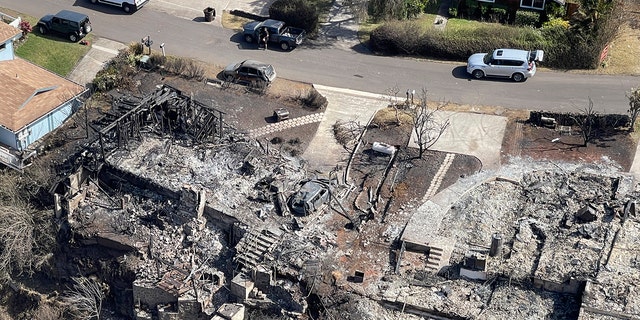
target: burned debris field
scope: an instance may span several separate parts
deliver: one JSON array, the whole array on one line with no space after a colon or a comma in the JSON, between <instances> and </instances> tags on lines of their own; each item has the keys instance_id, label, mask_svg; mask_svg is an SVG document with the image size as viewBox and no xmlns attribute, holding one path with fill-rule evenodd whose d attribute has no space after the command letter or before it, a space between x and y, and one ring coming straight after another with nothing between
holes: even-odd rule
<instances>
[{"instance_id":1,"label":"burned debris field","mask_svg":"<svg viewBox=\"0 0 640 320\"><path fill-rule=\"evenodd\" d=\"M537 157L531 141L549 132L510 120L503 146L502 167L484 171L480 160L472 155L428 150L421 157L417 149L408 147L413 127L410 121L395 121L393 108L380 108L367 124L348 121L332 124L334 143L341 145L340 162L311 167L304 156L329 106L306 103L321 100L313 86L296 84L294 95L272 88L265 92L223 83L199 83L142 72L135 91L103 93L84 114L82 110L43 146L44 156L57 171L58 179L50 188L52 201L40 204L55 223L53 254L32 273L15 278L12 283L30 284L5 289L6 300L27 297L36 302L14 307L11 313L24 319L42 314L42 304L61 309L59 315L71 316L78 313L54 301L64 301L69 287L90 283L100 289L101 318L110 319L533 319L623 319L640 317L637 248L640 226L635 202L639 195L633 177L620 171L630 165L628 153L608 161L563 161L561 151L548 160ZM603 159L595 145L588 159ZM547 141L549 149L559 147Z\"/></svg>"}]
</instances>

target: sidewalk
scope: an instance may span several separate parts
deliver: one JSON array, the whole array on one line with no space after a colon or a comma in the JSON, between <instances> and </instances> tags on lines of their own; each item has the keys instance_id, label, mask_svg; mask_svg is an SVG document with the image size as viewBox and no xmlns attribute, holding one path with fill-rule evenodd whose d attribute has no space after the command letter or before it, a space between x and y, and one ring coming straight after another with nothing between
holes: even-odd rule
<instances>
[{"instance_id":1,"label":"sidewalk","mask_svg":"<svg viewBox=\"0 0 640 320\"><path fill-rule=\"evenodd\" d=\"M94 41L96 42L90 43L91 47L87 54L85 55L67 78L72 81L85 86L93 81L97 72L101 70L107 62L118 54L118 51L126 47L124 44L103 38L99 38Z\"/></svg>"},{"instance_id":2,"label":"sidewalk","mask_svg":"<svg viewBox=\"0 0 640 320\"><path fill-rule=\"evenodd\" d=\"M268 7L276 0L260 0L256 1L244 0L224 0L219 2L207 0L152 0L144 8L167 13L167 14L189 20L201 22L221 26L222 17L225 11L235 10L239 10L250 13L263 16L268 16ZM216 11L215 19L211 22L204 22L204 14L203 10L208 7L213 7Z\"/></svg>"}]
</instances>

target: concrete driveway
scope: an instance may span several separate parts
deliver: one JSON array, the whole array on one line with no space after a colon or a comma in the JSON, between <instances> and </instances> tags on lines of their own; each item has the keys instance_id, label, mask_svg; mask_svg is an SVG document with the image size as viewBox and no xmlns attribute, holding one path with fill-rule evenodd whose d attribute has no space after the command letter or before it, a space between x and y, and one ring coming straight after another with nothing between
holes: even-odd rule
<instances>
[{"instance_id":1,"label":"concrete driveway","mask_svg":"<svg viewBox=\"0 0 640 320\"><path fill-rule=\"evenodd\" d=\"M438 151L471 155L476 157L481 161L483 169L498 169L500 166L501 148L507 121L506 117L484 114L443 111L439 111L435 114L437 123L443 123L448 119L450 124L440 139L429 149ZM408 145L410 147L419 148L416 142L416 136L414 131Z\"/></svg>"}]
</instances>

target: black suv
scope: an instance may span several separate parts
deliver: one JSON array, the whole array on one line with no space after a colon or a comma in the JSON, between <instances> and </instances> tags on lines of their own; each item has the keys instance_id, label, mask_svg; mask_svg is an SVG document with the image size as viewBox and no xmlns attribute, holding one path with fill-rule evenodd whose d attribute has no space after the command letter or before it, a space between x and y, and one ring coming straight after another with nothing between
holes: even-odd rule
<instances>
[{"instance_id":1,"label":"black suv","mask_svg":"<svg viewBox=\"0 0 640 320\"><path fill-rule=\"evenodd\" d=\"M91 24L87 15L67 10L63 10L54 15L47 15L43 17L38 21L37 26L38 31L42 34L45 34L51 32L61 35L67 38L72 42L76 42L87 34L92 31Z\"/></svg>"}]
</instances>

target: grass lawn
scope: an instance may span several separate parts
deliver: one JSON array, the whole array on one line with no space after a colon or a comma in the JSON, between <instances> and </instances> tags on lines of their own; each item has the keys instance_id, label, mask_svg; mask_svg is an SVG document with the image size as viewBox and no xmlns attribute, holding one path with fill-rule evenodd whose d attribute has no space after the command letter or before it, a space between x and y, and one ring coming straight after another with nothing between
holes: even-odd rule
<instances>
[{"instance_id":1,"label":"grass lawn","mask_svg":"<svg viewBox=\"0 0 640 320\"><path fill-rule=\"evenodd\" d=\"M450 18L447 23L446 30L449 32L453 32L468 29L474 29L481 25L486 25L486 23L464 19ZM371 32L376 28L382 25L383 23L378 23L364 22L359 25L358 36L361 43L367 43ZM434 23L436 16L435 14L428 14L424 13L415 19L416 22L431 30L435 30L435 26Z\"/></svg>"},{"instance_id":2,"label":"grass lawn","mask_svg":"<svg viewBox=\"0 0 640 320\"><path fill-rule=\"evenodd\" d=\"M78 43L73 43L65 38L52 35L42 35L34 29L37 22L36 18L20 15L24 20L29 21L34 28L33 32L27 35L26 41L17 44L16 55L35 64L62 76L65 77L71 72L80 60L89 50L91 46L82 45ZM91 43L94 38L91 34L84 38Z\"/></svg>"}]
</instances>

